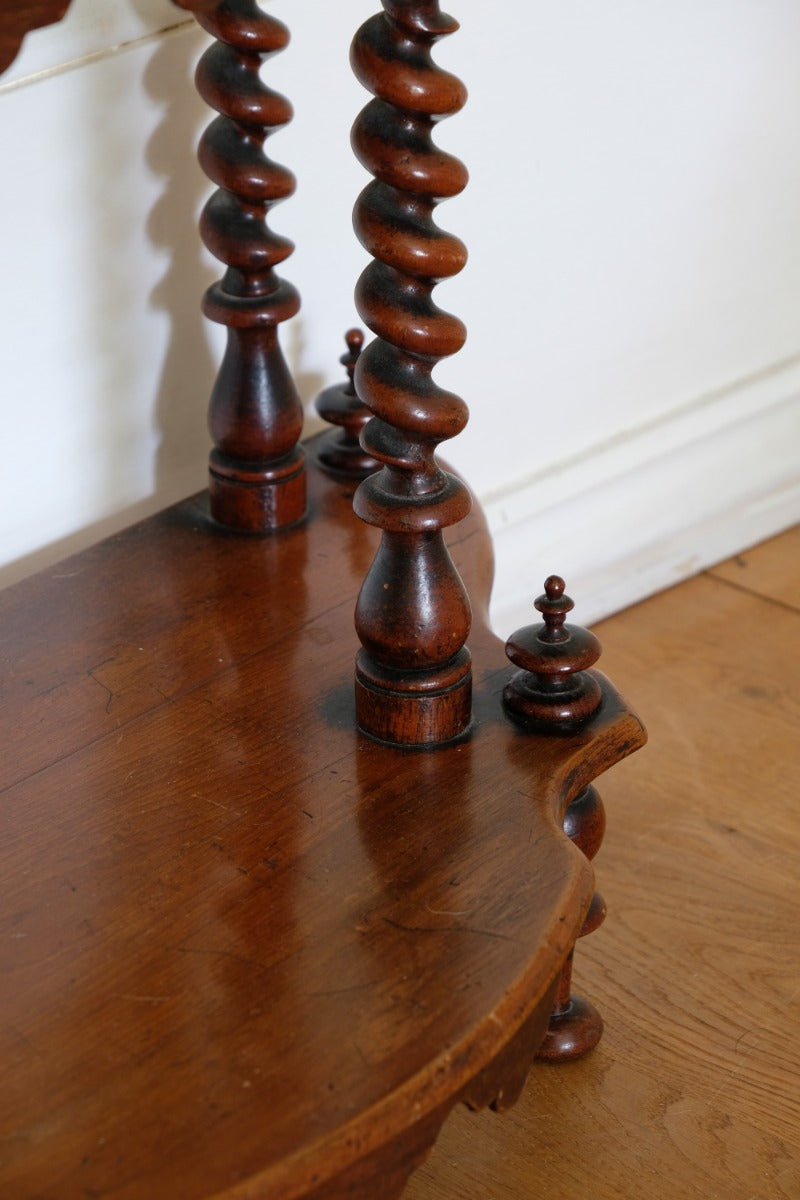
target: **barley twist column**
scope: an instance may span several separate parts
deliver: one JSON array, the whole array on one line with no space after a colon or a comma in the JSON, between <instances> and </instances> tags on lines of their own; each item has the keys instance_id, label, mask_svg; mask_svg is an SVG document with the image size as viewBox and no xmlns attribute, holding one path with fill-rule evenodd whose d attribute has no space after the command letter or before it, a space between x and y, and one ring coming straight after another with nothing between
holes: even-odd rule
<instances>
[{"instance_id":1,"label":"barley twist column","mask_svg":"<svg viewBox=\"0 0 800 1200\"><path fill-rule=\"evenodd\" d=\"M291 254L294 244L270 230L265 220L272 206L295 191L292 173L268 159L262 149L268 133L292 119L290 102L263 84L258 73L263 62L288 44L288 30L278 21L265 15L253 0L179 0L217 40L201 57L195 81L202 98L219 113L202 136L198 159L217 189L204 208L199 228L206 247L227 266L224 277L207 291L202 307L207 317L227 327L227 347L210 401L209 427L215 445L210 458L210 500L212 516L227 527L258 533L292 524L305 515L306 491L303 453L297 444L302 428L302 406L278 342L278 325L299 311L299 298L293 286L277 276L274 268Z\"/></svg>"},{"instance_id":2,"label":"barley twist column","mask_svg":"<svg viewBox=\"0 0 800 1200\"><path fill-rule=\"evenodd\" d=\"M451 740L468 726L471 708L471 664L465 644L471 621L469 600L444 543L442 530L464 518L471 507L467 488L438 464L435 453L438 444L462 431L469 415L462 399L438 387L431 377L438 360L459 350L466 338L463 323L434 304L431 292L438 281L459 272L467 259L463 243L437 226L432 217L439 200L458 194L468 181L465 166L433 144L432 131L439 120L460 110L467 96L460 81L434 64L430 54L436 40L458 28L456 22L441 12L437 0L383 0L383 11L365 23L354 38L351 60L357 78L375 96L358 117L351 136L356 155L375 177L357 200L353 221L359 239L374 258L357 283L356 304L362 318L377 338L361 353L355 375L358 394L375 415L362 433L362 445L383 467L359 486L354 503L359 517L383 531L380 547L364 583L356 608L356 628L362 644L356 667L357 716L361 729L386 741L412 746Z\"/></svg>"}]
</instances>

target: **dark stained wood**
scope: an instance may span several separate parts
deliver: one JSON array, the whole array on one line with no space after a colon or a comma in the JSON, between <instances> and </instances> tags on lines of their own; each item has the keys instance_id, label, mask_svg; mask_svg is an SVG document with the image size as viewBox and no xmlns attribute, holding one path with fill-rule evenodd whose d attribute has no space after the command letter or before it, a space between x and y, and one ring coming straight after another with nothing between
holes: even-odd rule
<instances>
[{"instance_id":1,"label":"dark stained wood","mask_svg":"<svg viewBox=\"0 0 800 1200\"><path fill-rule=\"evenodd\" d=\"M199 229L206 247L228 267L222 280L208 289L202 306L207 317L227 327L227 347L211 397L208 424L215 445L210 458L209 488L212 516L223 525L247 532L268 532L298 522L306 512L305 457L298 443L303 423L302 405L278 341L278 326L299 310L299 297L293 286L276 275L275 268L293 251L293 243L269 229L265 220L271 208L295 190L293 174L266 157L262 148L266 136L292 119L290 102L260 81L260 65L288 44L288 29L249 0L185 1L180 6L195 13L198 22L217 39L200 60L196 75L198 90L205 101L220 114L203 134L199 149L199 162L217 189L203 210Z\"/></svg>"},{"instance_id":2,"label":"dark stained wood","mask_svg":"<svg viewBox=\"0 0 800 1200\"><path fill-rule=\"evenodd\" d=\"M0 1055L5 1071L0 1103L0 1193L24 1200L36 1196L326 1197L396 1195L457 1099L502 1107L518 1093L546 1024L562 963L585 917L593 887L589 863L559 829L565 799L641 742L641 730L606 683L599 715L572 738L521 734L503 716L500 696L509 671L485 618L491 555L486 529L477 513L455 530L452 551L476 603L473 655L482 685L471 736L431 752L383 745L355 731L351 683L353 603L377 538L351 511L350 489L313 471L310 522L273 539L241 539L212 523L202 497L176 507L1 594L0 621L4 670L0 952Z\"/></svg>"},{"instance_id":3,"label":"dark stained wood","mask_svg":"<svg viewBox=\"0 0 800 1200\"><path fill-rule=\"evenodd\" d=\"M25 2L10 2L6 0L0 7L0 74L9 67L18 53L25 35L35 29L60 21L69 8L70 0L25 0Z\"/></svg>"},{"instance_id":4,"label":"dark stained wood","mask_svg":"<svg viewBox=\"0 0 800 1200\"><path fill-rule=\"evenodd\" d=\"M535 607L543 616L543 622L518 629L506 642L506 653L511 662L520 668L512 677L504 691L503 702L510 716L527 726L553 730L570 729L596 711L602 697L599 684L590 669L600 656L600 644L593 634L579 626L564 623L566 616L574 606L572 599L564 593L564 579L551 575L545 582L545 592L535 600Z\"/></svg>"},{"instance_id":5,"label":"dark stained wood","mask_svg":"<svg viewBox=\"0 0 800 1200\"><path fill-rule=\"evenodd\" d=\"M537 1053L538 1058L551 1062L569 1061L583 1056L598 1044L603 1032L602 1018L594 1005L585 999L572 993L573 948L568 955L559 981L555 1005L548 1026L547 1032ZM605 810L597 790L591 786L586 788L568 805L564 820L564 831L589 860L593 859L600 847L605 829ZM606 905L601 894L595 891L578 937L583 937L599 928L606 916Z\"/></svg>"},{"instance_id":6,"label":"dark stained wood","mask_svg":"<svg viewBox=\"0 0 800 1200\"><path fill-rule=\"evenodd\" d=\"M524 729L560 735L578 729L602 704L601 678L591 669L600 657L601 646L594 634L579 626L566 623L566 617L575 606L560 575L546 578L544 592L534 603L543 621L517 630L506 642L506 655L518 668L503 690L503 704L510 717ZM582 1056L598 1044L604 1027L599 1013L591 1003L571 992L573 953L571 949L561 975L554 1011L537 1057L553 1062L568 1061ZM564 816L564 831L590 860L600 848L605 828L605 810L596 789L589 786L570 795ZM600 893L596 891L578 937L594 932L606 917L605 904Z\"/></svg>"},{"instance_id":7,"label":"dark stained wood","mask_svg":"<svg viewBox=\"0 0 800 1200\"><path fill-rule=\"evenodd\" d=\"M355 621L362 647L355 669L358 725L374 736L401 745L445 742L461 733L469 724L472 675L466 641L470 626L469 600L445 547L442 530L464 519L471 504L466 486L436 464L435 447L467 424L467 407L460 398L437 387L430 374L439 360L461 348L465 335L463 323L434 304L431 291L439 280L459 272L467 256L463 244L432 221L437 201L458 194L466 184L466 168L432 141L433 124L462 107L466 94L461 82L432 63L431 50L437 40L458 26L440 11L437 0L384 1L384 11L362 25L353 42L351 60L357 78L375 97L358 116L351 138L357 157L375 177L362 193L355 207L354 225L361 242L375 259L360 277L355 300L362 319L378 337L361 354L355 376L358 394L375 415L362 434L362 446L384 466L360 485L354 504L359 517L382 530L382 542L359 595Z\"/></svg>"},{"instance_id":8,"label":"dark stained wood","mask_svg":"<svg viewBox=\"0 0 800 1200\"><path fill-rule=\"evenodd\" d=\"M288 105L258 81L261 59L285 45L286 31L247 0L182 2L217 39L198 69L199 90L221 115L202 140L201 162L220 188L204 211L203 237L229 269L206 299L206 312L227 326L230 339L210 411L215 448L210 494L176 506L0 595L2 841L0 911L0 1194L16 1199L181 1197L185 1200L396 1200L455 1104L504 1109L518 1098L566 976L562 972L575 938L598 923L591 868L600 811L590 781L643 743L642 728L604 677L593 671L601 704L556 738L508 724L500 701L509 672L486 620L492 551L480 513L456 525L447 551L441 532L467 513L465 486L434 463L433 448L460 423L464 405L424 383L433 361L457 348L461 324L430 306L425 348L411 347L411 374L435 408L422 425L374 423L385 486L359 501L367 525L353 519L351 487L313 472L308 526L300 525L306 494L294 389L277 345L277 326L296 306L296 294L272 273L291 247L266 230L265 212L293 181L260 152L266 131L288 118ZM454 26L433 3L387 3L385 21L355 45L360 72L391 84L392 128L404 88L432 107L412 120L418 133L461 102L462 87L430 63L431 42ZM359 599L362 641L371 652L384 601L374 579L402 594L395 613L436 609L432 630L391 629L385 639L392 668L395 640L407 659L388 691L398 715L363 696L372 666L361 664L360 721L372 732L399 743L437 742L418 752L359 733L351 685L353 607L379 535L382 545ZM415 234L433 241L420 292L428 306L433 278L456 270L464 248L430 228L432 205L462 178L460 163L439 154L443 175L409 206L427 216ZM469 655L463 649L469 603L459 568L475 604L474 660L480 687L469 729ZM387 215L380 185L359 208L368 242ZM385 323L374 271L360 291L379 336ZM383 349L377 349L363 375L380 391ZM281 537L243 540L227 529L282 529ZM362 152L371 155L370 117L359 126ZM402 64L380 64L387 37ZM388 379L396 417L401 375ZM458 645L441 654L448 621ZM418 51L397 42L402 27ZM406 661L422 644L427 660Z\"/></svg>"},{"instance_id":9,"label":"dark stained wood","mask_svg":"<svg viewBox=\"0 0 800 1200\"><path fill-rule=\"evenodd\" d=\"M317 460L325 470L347 479L362 480L381 465L362 449L359 436L371 417L370 411L356 394L353 379L354 370L363 345L364 335L360 329L355 328L348 331L345 336L347 350L340 360L347 373L346 381L327 387L318 397L315 405L321 418L337 427L324 436L318 443Z\"/></svg>"}]
</instances>

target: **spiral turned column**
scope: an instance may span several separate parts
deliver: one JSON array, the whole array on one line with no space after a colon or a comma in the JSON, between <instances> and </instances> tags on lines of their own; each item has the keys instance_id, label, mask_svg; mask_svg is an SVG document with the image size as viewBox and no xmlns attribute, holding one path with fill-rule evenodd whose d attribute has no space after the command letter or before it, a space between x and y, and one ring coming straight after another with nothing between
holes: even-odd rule
<instances>
[{"instance_id":1,"label":"spiral turned column","mask_svg":"<svg viewBox=\"0 0 800 1200\"><path fill-rule=\"evenodd\" d=\"M227 346L210 401L209 428L215 445L209 460L211 515L220 523L241 531L262 532L292 524L304 516L306 501L304 455L297 443L302 429L302 406L278 341L278 325L299 311L299 297L294 287L277 276L274 268L291 254L294 244L270 230L265 220L271 207L294 192L295 182L291 172L267 159L262 147L269 133L292 119L290 102L261 83L259 69L264 60L285 47L290 35L283 24L264 14L253 0L182 0L182 6L193 11L200 24L217 39L200 59L195 80L202 98L218 113L200 141L199 161L217 189L203 209L199 228L206 247L227 266L224 277L208 290L202 306L207 317L227 327Z\"/></svg>"},{"instance_id":2,"label":"spiral turned column","mask_svg":"<svg viewBox=\"0 0 800 1200\"><path fill-rule=\"evenodd\" d=\"M363 584L356 608L356 627L362 646L356 665L357 720L363 731L396 744L421 745L448 741L467 728L471 710L471 663L465 643L472 622L468 596L444 544L442 530L466 517L471 505L467 488L438 465L435 454L438 443L459 433L469 417L463 400L435 385L431 375L438 361L460 349L466 336L462 321L436 307L431 294L437 281L457 273L467 260L464 244L435 225L432 215L439 200L458 194L468 181L465 166L433 144L432 131L437 121L461 109L467 95L460 81L434 64L430 53L437 39L458 29L455 20L441 13L437 0L383 0L383 11L365 23L354 38L350 59L357 78L375 97L358 116L351 135L355 154L374 176L355 204L354 225L359 239L374 258L357 283L356 304L363 321L377 336L360 355L355 376L358 393L374 415L362 434L362 445L383 467L360 485L353 504L359 517L382 530L381 546Z\"/></svg>"}]
</instances>

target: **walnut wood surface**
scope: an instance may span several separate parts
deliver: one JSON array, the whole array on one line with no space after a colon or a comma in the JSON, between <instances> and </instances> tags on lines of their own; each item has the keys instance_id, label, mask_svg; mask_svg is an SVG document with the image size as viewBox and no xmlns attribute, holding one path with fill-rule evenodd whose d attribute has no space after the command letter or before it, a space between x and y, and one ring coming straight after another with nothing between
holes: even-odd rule
<instances>
[{"instance_id":1,"label":"walnut wood surface","mask_svg":"<svg viewBox=\"0 0 800 1200\"><path fill-rule=\"evenodd\" d=\"M8 68L18 53L25 35L33 30L56 22L62 19L69 7L70 0L26 0L26 2L10 2L6 0L0 7L0 73Z\"/></svg>"},{"instance_id":2,"label":"walnut wood surface","mask_svg":"<svg viewBox=\"0 0 800 1200\"><path fill-rule=\"evenodd\" d=\"M503 1107L519 1092L546 1021L559 968L582 922L594 886L590 866L559 829L565 803L598 773L641 743L641 730L607 686L602 712L576 737L521 736L501 713L500 695L508 674L501 644L485 626L491 550L479 515L464 523L452 548L477 608L473 653L481 686L474 728L465 740L427 753L388 747L355 732L352 695L353 603L376 536L352 515L349 489L312 471L310 523L267 540L236 537L210 524L202 498L188 501L2 594L3 701L0 777L3 794L0 1045L4 1074L0 1103L0 1194L13 1197L202 1197L395 1197L457 1099Z\"/></svg>"},{"instance_id":3,"label":"walnut wood surface","mask_svg":"<svg viewBox=\"0 0 800 1200\"><path fill-rule=\"evenodd\" d=\"M16 1197L240 1197L393 1200L428 1152L454 1103L505 1108L517 1098L546 1026L565 955L585 920L592 889L592 869L559 828L566 806L597 774L641 744L642 730L606 682L598 716L571 738L521 737L502 717L499 698L508 673L485 619L492 554L479 516L460 528L452 547L479 609L475 660L482 686L469 735L431 755L371 742L356 731L351 691L352 609L376 539L353 519L350 491L314 475L311 525L264 542L231 537L211 521L205 498L188 501L8 592L0 599L3 675L0 781L3 798L0 1033L0 1193ZM224 40L242 36L252 6L208 3L184 4ZM1 46L14 48L25 30L61 17L67 5L26 5L17 25L0 15Z\"/></svg>"}]
</instances>

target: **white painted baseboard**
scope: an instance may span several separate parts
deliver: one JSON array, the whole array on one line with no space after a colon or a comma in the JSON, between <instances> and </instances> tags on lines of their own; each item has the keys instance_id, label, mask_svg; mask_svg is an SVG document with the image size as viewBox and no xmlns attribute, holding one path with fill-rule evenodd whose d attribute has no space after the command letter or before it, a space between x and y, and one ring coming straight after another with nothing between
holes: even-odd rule
<instances>
[{"instance_id":1,"label":"white painted baseboard","mask_svg":"<svg viewBox=\"0 0 800 1200\"><path fill-rule=\"evenodd\" d=\"M574 460L560 463L481 498L495 543L496 571L491 608L492 625L501 637L537 618L531 604L549 573L562 574L576 603L575 620L585 625L630 605L800 521L800 360L799 356L594 447Z\"/></svg>"}]
</instances>

